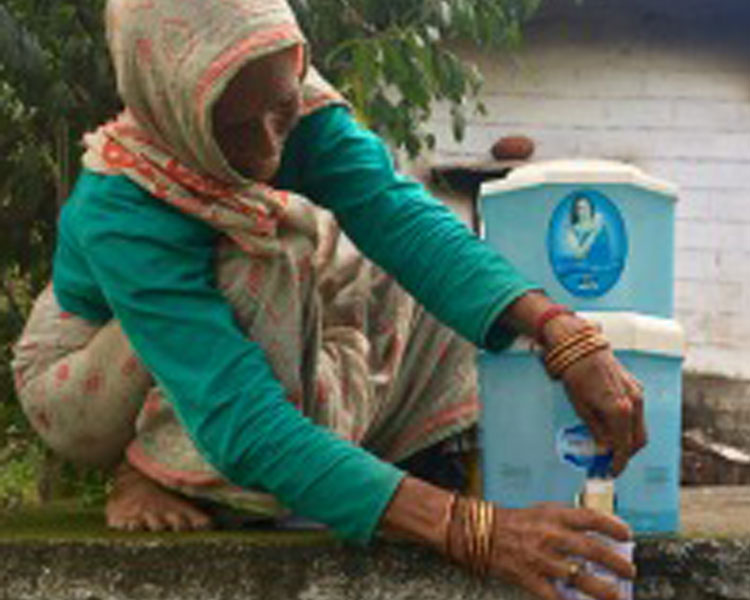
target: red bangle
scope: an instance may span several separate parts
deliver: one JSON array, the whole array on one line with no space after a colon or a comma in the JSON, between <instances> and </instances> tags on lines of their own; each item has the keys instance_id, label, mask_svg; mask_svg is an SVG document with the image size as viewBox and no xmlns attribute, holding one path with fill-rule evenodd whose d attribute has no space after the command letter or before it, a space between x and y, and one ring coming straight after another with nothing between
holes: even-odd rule
<instances>
[{"instance_id":1,"label":"red bangle","mask_svg":"<svg viewBox=\"0 0 750 600\"><path fill-rule=\"evenodd\" d=\"M543 330L547 323L561 315L575 315L574 311L566 306L558 304L554 304L543 312L536 321L534 328L534 338L540 345L543 341Z\"/></svg>"}]
</instances>

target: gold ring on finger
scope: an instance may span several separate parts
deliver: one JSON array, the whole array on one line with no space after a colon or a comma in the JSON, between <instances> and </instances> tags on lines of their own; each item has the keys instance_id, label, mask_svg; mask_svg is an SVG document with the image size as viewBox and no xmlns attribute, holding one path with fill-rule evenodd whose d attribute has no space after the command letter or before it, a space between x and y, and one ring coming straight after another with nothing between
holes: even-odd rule
<instances>
[{"instance_id":1,"label":"gold ring on finger","mask_svg":"<svg viewBox=\"0 0 750 600\"><path fill-rule=\"evenodd\" d=\"M572 561L567 563L567 571L566 575L565 580L566 585L570 586L574 586L577 579L581 573L582 569L581 564L577 562Z\"/></svg>"}]
</instances>

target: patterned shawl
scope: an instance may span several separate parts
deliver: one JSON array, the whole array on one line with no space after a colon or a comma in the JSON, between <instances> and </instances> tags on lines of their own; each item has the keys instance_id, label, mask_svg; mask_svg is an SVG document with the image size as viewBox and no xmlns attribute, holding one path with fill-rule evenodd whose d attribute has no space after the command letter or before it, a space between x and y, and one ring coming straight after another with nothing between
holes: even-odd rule
<instances>
[{"instance_id":1,"label":"patterned shawl","mask_svg":"<svg viewBox=\"0 0 750 600\"><path fill-rule=\"evenodd\" d=\"M98 173L124 174L156 196L222 231L250 254L276 254L276 233L281 222L312 238L316 237L316 219L311 205L303 199L245 178L229 166L213 137L211 109L233 76L248 62L276 51L299 45L306 49L304 38L286 0L109 0L106 9L107 37L125 110L114 120L85 136L84 166ZM331 103L344 103L343 99L308 63L305 52L302 114L308 114Z\"/></svg>"}]
</instances>

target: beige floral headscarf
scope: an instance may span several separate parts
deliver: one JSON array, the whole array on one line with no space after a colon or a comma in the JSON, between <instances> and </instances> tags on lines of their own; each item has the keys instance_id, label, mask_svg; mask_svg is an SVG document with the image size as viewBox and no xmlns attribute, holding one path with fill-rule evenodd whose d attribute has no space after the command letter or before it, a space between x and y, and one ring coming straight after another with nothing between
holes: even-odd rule
<instances>
[{"instance_id":1,"label":"beige floral headscarf","mask_svg":"<svg viewBox=\"0 0 750 600\"><path fill-rule=\"evenodd\" d=\"M126 109L114 120L85 137L84 166L99 173L125 174L156 196L225 232L245 249L253 253L274 251L272 240L281 221L314 235L315 223L308 203L293 195L247 179L230 167L213 137L211 109L236 72L253 59L293 46L305 47L305 39L286 0L109 0L106 11L107 34L120 94ZM308 63L304 53L303 115L332 103L345 102Z\"/></svg>"}]
</instances>

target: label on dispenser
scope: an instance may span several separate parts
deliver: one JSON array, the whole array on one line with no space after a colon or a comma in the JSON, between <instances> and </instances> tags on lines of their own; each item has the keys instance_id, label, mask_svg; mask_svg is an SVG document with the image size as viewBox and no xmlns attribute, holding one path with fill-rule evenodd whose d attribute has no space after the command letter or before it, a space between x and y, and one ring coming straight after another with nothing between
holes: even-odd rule
<instances>
[{"instance_id":1,"label":"label on dispenser","mask_svg":"<svg viewBox=\"0 0 750 600\"><path fill-rule=\"evenodd\" d=\"M582 470L586 472L588 476L607 476L610 466L613 453L607 449L600 448L597 444L587 426L581 423L564 428L559 431L556 442L557 454L564 462Z\"/></svg>"},{"instance_id":2,"label":"label on dispenser","mask_svg":"<svg viewBox=\"0 0 750 600\"><path fill-rule=\"evenodd\" d=\"M602 193L592 189L581 189L573 192L562 199L554 210L547 232L547 246L549 261L557 279L566 290L574 296L592 298L605 295L619 280L626 262L628 250L627 234L623 218L615 203Z\"/></svg>"}]
</instances>

